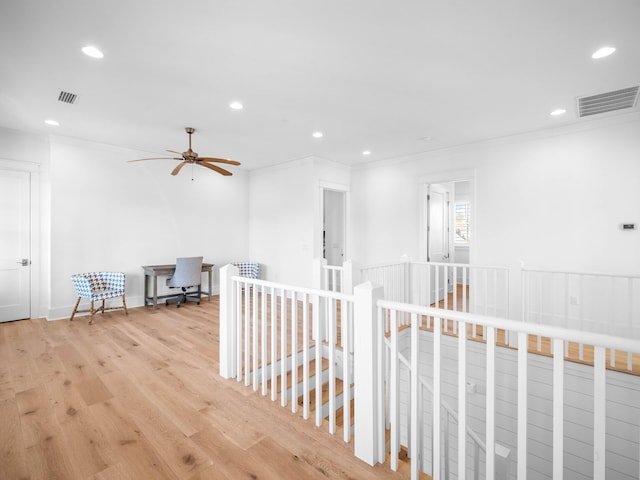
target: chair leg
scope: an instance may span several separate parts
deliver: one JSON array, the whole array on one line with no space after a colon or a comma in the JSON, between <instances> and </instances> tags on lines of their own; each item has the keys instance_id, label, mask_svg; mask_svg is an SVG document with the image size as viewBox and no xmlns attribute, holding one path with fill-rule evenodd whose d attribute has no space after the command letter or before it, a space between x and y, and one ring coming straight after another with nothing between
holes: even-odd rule
<instances>
[{"instance_id":1,"label":"chair leg","mask_svg":"<svg viewBox=\"0 0 640 480\"><path fill-rule=\"evenodd\" d=\"M75 305L74 309L70 318L70 321L73 321L75 315L78 309L79 304L81 300L81 297L78 297L78 299Z\"/></svg>"},{"instance_id":2,"label":"chair leg","mask_svg":"<svg viewBox=\"0 0 640 480\"><path fill-rule=\"evenodd\" d=\"M94 302L92 299L91 303L90 312L90 318L89 325L92 325L94 315L97 311L94 308Z\"/></svg>"},{"instance_id":3,"label":"chair leg","mask_svg":"<svg viewBox=\"0 0 640 480\"><path fill-rule=\"evenodd\" d=\"M125 295L124 293L122 296L122 301L124 310L126 315L128 315L128 312L126 304Z\"/></svg>"}]
</instances>

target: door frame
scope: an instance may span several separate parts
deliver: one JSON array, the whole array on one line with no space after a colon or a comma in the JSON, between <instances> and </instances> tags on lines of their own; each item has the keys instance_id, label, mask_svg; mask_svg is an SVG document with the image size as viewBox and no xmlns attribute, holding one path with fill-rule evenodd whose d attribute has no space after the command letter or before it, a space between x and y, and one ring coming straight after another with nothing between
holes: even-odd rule
<instances>
[{"instance_id":1,"label":"door frame","mask_svg":"<svg viewBox=\"0 0 640 480\"><path fill-rule=\"evenodd\" d=\"M29 239L30 261L31 261L29 286L30 290L30 318L38 318L46 315L41 310L41 284L42 268L41 245L41 232L40 228L41 222L41 194L40 190L41 184L41 164L30 161L23 161L4 158L0 158L0 169L4 170L24 172L29 173L30 203L29 209L30 221L30 235Z\"/></svg>"},{"instance_id":2,"label":"door frame","mask_svg":"<svg viewBox=\"0 0 640 480\"><path fill-rule=\"evenodd\" d=\"M426 261L427 257L427 225L426 198L429 191L429 185L434 184L444 184L461 181L469 181L470 189L470 198L473 211L477 211L476 197L475 192L476 173L475 169L461 169L438 172L418 178L419 188L419 206L418 210L419 240L419 261ZM472 215L471 220L471 230L474 236L474 241L471 243L469 253L469 263L472 263L476 256L477 236L476 219L476 215Z\"/></svg>"},{"instance_id":3,"label":"door frame","mask_svg":"<svg viewBox=\"0 0 640 480\"><path fill-rule=\"evenodd\" d=\"M351 259L351 253L350 214L350 191L348 185L330 182L321 181L319 182L316 219L314 249L314 258L323 259L324 200L324 194L325 190L336 191L344 194L344 205L343 220L344 226L343 230L344 252L343 262Z\"/></svg>"}]
</instances>

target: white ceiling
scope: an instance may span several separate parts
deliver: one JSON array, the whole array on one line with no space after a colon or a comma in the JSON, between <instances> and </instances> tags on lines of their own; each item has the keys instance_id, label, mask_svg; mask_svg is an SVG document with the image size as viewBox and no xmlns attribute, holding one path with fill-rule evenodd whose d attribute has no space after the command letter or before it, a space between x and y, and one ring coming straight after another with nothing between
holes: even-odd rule
<instances>
[{"instance_id":1,"label":"white ceiling","mask_svg":"<svg viewBox=\"0 0 640 480\"><path fill-rule=\"evenodd\" d=\"M0 126L31 132L59 134L161 154L167 149L186 150L185 126L197 128L192 147L201 155L234 158L250 169L314 155L346 164L389 158L518 133L589 121L576 116L576 97L640 84L640 2L636 0L486 0L482 1L282 0L1 0L0 5ZM106 54L101 61L84 56L80 48L91 43ZM612 56L596 61L590 55L605 44L618 48ZM79 95L73 106L56 100L61 89ZM548 113L559 106L568 109L563 117L551 117ZM237 99L246 106L242 111L230 110L229 103ZM61 122L58 128L43 124L47 117ZM317 129L325 134L320 140L310 136ZM360 153L366 149L373 153L366 158Z\"/></svg>"}]
</instances>

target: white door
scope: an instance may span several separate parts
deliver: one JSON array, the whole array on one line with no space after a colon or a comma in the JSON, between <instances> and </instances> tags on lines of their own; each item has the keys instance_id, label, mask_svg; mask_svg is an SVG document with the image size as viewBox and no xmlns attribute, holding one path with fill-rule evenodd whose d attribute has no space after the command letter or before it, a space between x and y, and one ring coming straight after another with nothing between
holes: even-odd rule
<instances>
[{"instance_id":1,"label":"white door","mask_svg":"<svg viewBox=\"0 0 640 480\"><path fill-rule=\"evenodd\" d=\"M449 190L447 186L442 184L433 184L428 187L427 204L427 261L433 263L450 263L450 213ZM442 266L431 266L429 278L430 304L442 300L449 289L450 279L450 273Z\"/></svg>"},{"instance_id":2,"label":"white door","mask_svg":"<svg viewBox=\"0 0 640 480\"><path fill-rule=\"evenodd\" d=\"M30 318L30 196L30 172L0 170L0 322Z\"/></svg>"}]
</instances>

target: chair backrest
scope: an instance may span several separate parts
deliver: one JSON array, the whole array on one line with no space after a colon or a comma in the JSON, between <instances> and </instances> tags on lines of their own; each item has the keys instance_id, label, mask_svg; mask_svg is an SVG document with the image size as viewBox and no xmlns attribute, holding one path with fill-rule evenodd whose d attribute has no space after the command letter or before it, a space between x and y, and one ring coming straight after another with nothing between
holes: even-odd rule
<instances>
[{"instance_id":1,"label":"chair backrest","mask_svg":"<svg viewBox=\"0 0 640 480\"><path fill-rule=\"evenodd\" d=\"M258 279L259 277L260 264L256 262L233 262L232 264L239 269L239 275L245 277L254 279Z\"/></svg>"},{"instance_id":2,"label":"chair backrest","mask_svg":"<svg viewBox=\"0 0 640 480\"><path fill-rule=\"evenodd\" d=\"M168 280L167 285L170 287L189 287L199 285L201 284L202 267L203 257L182 257L176 259L176 269L172 277Z\"/></svg>"}]
</instances>

